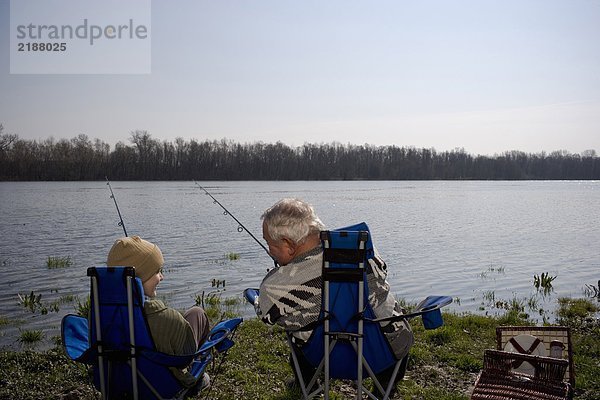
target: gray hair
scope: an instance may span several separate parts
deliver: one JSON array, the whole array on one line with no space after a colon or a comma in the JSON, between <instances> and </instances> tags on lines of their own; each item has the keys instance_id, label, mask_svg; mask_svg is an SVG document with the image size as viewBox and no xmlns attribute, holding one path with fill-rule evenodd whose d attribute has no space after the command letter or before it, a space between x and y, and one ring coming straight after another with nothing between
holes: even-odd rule
<instances>
[{"instance_id":1,"label":"gray hair","mask_svg":"<svg viewBox=\"0 0 600 400\"><path fill-rule=\"evenodd\" d=\"M325 229L325 226L315 212L311 205L299 199L285 198L280 200L264 212L261 217L265 224L270 237L274 240L280 240L283 238L287 238L291 240L296 244L300 244L309 236Z\"/></svg>"}]
</instances>

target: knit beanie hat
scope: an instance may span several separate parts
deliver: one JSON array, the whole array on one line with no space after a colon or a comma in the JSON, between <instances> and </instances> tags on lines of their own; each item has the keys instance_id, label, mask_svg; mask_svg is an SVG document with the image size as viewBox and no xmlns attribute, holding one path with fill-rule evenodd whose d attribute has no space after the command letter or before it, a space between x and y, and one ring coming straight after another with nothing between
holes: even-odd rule
<instances>
[{"instance_id":1,"label":"knit beanie hat","mask_svg":"<svg viewBox=\"0 0 600 400\"><path fill-rule=\"evenodd\" d=\"M109 252L106 262L107 266L127 266L134 267L136 275L144 282L150 278L158 272L164 263L164 259L161 251L158 246L137 236L126 237L116 240Z\"/></svg>"}]
</instances>

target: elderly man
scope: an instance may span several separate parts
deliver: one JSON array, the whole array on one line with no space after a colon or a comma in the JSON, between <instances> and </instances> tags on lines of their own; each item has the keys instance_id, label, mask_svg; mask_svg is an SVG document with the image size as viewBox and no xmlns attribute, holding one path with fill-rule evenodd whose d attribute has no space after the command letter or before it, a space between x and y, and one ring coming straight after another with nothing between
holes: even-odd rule
<instances>
[{"instance_id":1,"label":"elderly man","mask_svg":"<svg viewBox=\"0 0 600 400\"><path fill-rule=\"evenodd\" d=\"M270 253L280 266L270 271L261 283L257 309L258 316L266 323L279 325L292 333L293 341L296 346L301 347L311 335L311 324L317 322L321 308L322 270L323 252L320 239L320 231L326 229L311 205L301 200L287 198L279 201L263 213L263 236L268 245ZM371 271L367 275L370 296L369 301L377 318L401 314L402 310L390 292L387 280L387 266L375 251L375 257L369 260ZM413 334L406 320L389 323L382 323L382 328L397 359L404 359L402 370L398 375L398 379L402 378L406 366L407 354L414 341ZM310 367L304 359L301 365L303 373L310 372ZM384 382L391 371L385 371L379 375Z\"/></svg>"}]
</instances>

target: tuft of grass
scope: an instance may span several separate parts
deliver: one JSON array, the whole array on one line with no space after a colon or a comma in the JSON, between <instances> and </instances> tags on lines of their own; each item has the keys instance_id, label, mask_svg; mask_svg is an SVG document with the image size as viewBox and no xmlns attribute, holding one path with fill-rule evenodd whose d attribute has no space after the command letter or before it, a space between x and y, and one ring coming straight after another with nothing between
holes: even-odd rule
<instances>
[{"instance_id":1,"label":"tuft of grass","mask_svg":"<svg viewBox=\"0 0 600 400\"><path fill-rule=\"evenodd\" d=\"M495 272L499 274L504 274L505 272L505 267L501 265L492 265L494 264L490 265L489 269L491 272Z\"/></svg>"},{"instance_id":2,"label":"tuft of grass","mask_svg":"<svg viewBox=\"0 0 600 400\"><path fill-rule=\"evenodd\" d=\"M600 281L599 279L597 287L592 284L586 284L584 288L584 295L588 297L597 297L600 301Z\"/></svg>"},{"instance_id":3,"label":"tuft of grass","mask_svg":"<svg viewBox=\"0 0 600 400\"><path fill-rule=\"evenodd\" d=\"M23 345L28 347L32 347L34 346L43 340L45 336L42 330L21 330L20 333L19 338L16 340Z\"/></svg>"},{"instance_id":4,"label":"tuft of grass","mask_svg":"<svg viewBox=\"0 0 600 400\"><path fill-rule=\"evenodd\" d=\"M240 254L238 253L231 252L227 254L226 253L225 258L226 258L231 261L239 260L240 258Z\"/></svg>"},{"instance_id":5,"label":"tuft of grass","mask_svg":"<svg viewBox=\"0 0 600 400\"><path fill-rule=\"evenodd\" d=\"M68 295L63 295L59 298L58 303L61 304L71 303L77 300L78 299L76 295L70 294L66 294Z\"/></svg>"},{"instance_id":6,"label":"tuft of grass","mask_svg":"<svg viewBox=\"0 0 600 400\"><path fill-rule=\"evenodd\" d=\"M232 318L239 316L240 312L239 308L242 302L240 298L234 297L227 297L229 298L222 299L217 307L220 314L219 320L227 319Z\"/></svg>"},{"instance_id":7,"label":"tuft of grass","mask_svg":"<svg viewBox=\"0 0 600 400\"><path fill-rule=\"evenodd\" d=\"M226 286L226 280L212 279L211 283L211 287L214 287L218 288L222 286L224 289Z\"/></svg>"},{"instance_id":8,"label":"tuft of grass","mask_svg":"<svg viewBox=\"0 0 600 400\"><path fill-rule=\"evenodd\" d=\"M600 311L600 307L592 302L588 299L581 298L577 299L569 298L558 298L558 304L559 306L557 311L558 321L560 324L572 326L579 328L585 323L587 318Z\"/></svg>"},{"instance_id":9,"label":"tuft of grass","mask_svg":"<svg viewBox=\"0 0 600 400\"><path fill-rule=\"evenodd\" d=\"M207 294L203 292L195 297L195 305L202 307L205 311L210 321L220 321L224 319L236 317L240 315L240 311L239 308L242 302L241 298L237 297L229 297L222 299L220 291L215 291Z\"/></svg>"},{"instance_id":10,"label":"tuft of grass","mask_svg":"<svg viewBox=\"0 0 600 400\"><path fill-rule=\"evenodd\" d=\"M77 315L82 316L87 318L90 314L91 304L91 300L90 295L87 295L86 299L82 302L78 297L77 299L77 303L75 306L75 310Z\"/></svg>"},{"instance_id":11,"label":"tuft of grass","mask_svg":"<svg viewBox=\"0 0 600 400\"><path fill-rule=\"evenodd\" d=\"M483 298L486 302L490 303L494 303L495 301L495 292L494 290L490 290L488 291L484 291L483 294Z\"/></svg>"},{"instance_id":12,"label":"tuft of grass","mask_svg":"<svg viewBox=\"0 0 600 400\"><path fill-rule=\"evenodd\" d=\"M56 301L49 304L46 304L41 301L42 294L36 294L32 291L27 295L19 293L18 295L19 301L21 305L33 313L37 312L39 310L42 315L46 315L49 312L58 312L61 301Z\"/></svg>"},{"instance_id":13,"label":"tuft of grass","mask_svg":"<svg viewBox=\"0 0 600 400\"><path fill-rule=\"evenodd\" d=\"M534 295L531 295L527 301L527 303L528 309L532 311L538 311L540 310L539 306L539 302L538 298Z\"/></svg>"},{"instance_id":14,"label":"tuft of grass","mask_svg":"<svg viewBox=\"0 0 600 400\"><path fill-rule=\"evenodd\" d=\"M24 307L31 311L33 313L42 306L41 300L42 294L36 294L32 290L29 295L25 294L18 293L19 303Z\"/></svg>"},{"instance_id":15,"label":"tuft of grass","mask_svg":"<svg viewBox=\"0 0 600 400\"><path fill-rule=\"evenodd\" d=\"M430 330L425 332L425 338L427 341L435 346L444 346L449 344L452 340L453 332L443 326L434 330Z\"/></svg>"},{"instance_id":16,"label":"tuft of grass","mask_svg":"<svg viewBox=\"0 0 600 400\"><path fill-rule=\"evenodd\" d=\"M487 279L490 274L504 274L505 272L505 268L504 266L491 264L487 269L479 274L479 277L484 280Z\"/></svg>"},{"instance_id":17,"label":"tuft of grass","mask_svg":"<svg viewBox=\"0 0 600 400\"><path fill-rule=\"evenodd\" d=\"M48 268L51 269L65 268L73 265L73 263L70 257L71 256L61 257L57 257L49 256L46 263Z\"/></svg>"},{"instance_id":18,"label":"tuft of grass","mask_svg":"<svg viewBox=\"0 0 600 400\"><path fill-rule=\"evenodd\" d=\"M454 360L454 365L460 370L466 372L475 373L480 371L482 367L482 360L474 354L459 354Z\"/></svg>"},{"instance_id":19,"label":"tuft of grass","mask_svg":"<svg viewBox=\"0 0 600 400\"><path fill-rule=\"evenodd\" d=\"M558 276L551 276L546 271L540 275L534 275L534 286L539 292L543 292L544 295L548 295L553 289L552 283L556 278Z\"/></svg>"}]
</instances>

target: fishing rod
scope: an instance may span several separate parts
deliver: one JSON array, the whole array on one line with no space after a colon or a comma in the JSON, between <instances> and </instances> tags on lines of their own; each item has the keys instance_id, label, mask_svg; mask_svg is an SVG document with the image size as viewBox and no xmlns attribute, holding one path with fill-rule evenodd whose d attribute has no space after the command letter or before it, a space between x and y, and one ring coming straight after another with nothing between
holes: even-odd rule
<instances>
[{"instance_id":1,"label":"fishing rod","mask_svg":"<svg viewBox=\"0 0 600 400\"><path fill-rule=\"evenodd\" d=\"M128 236L127 233L126 228L119 209L118 205L108 178L105 176L107 183L111 193L110 198L113 199L120 221L117 226L121 226L123 230L126 237Z\"/></svg>"},{"instance_id":2,"label":"fishing rod","mask_svg":"<svg viewBox=\"0 0 600 400\"><path fill-rule=\"evenodd\" d=\"M214 203L220 206L224 210L222 215L228 215L235 220L238 225L238 232L246 231L265 251L274 262L276 267L278 265L276 259L271 255L266 247L246 228L231 212L218 201L215 197L196 181L194 182L197 186L204 191L206 195L210 196Z\"/></svg>"}]
</instances>

